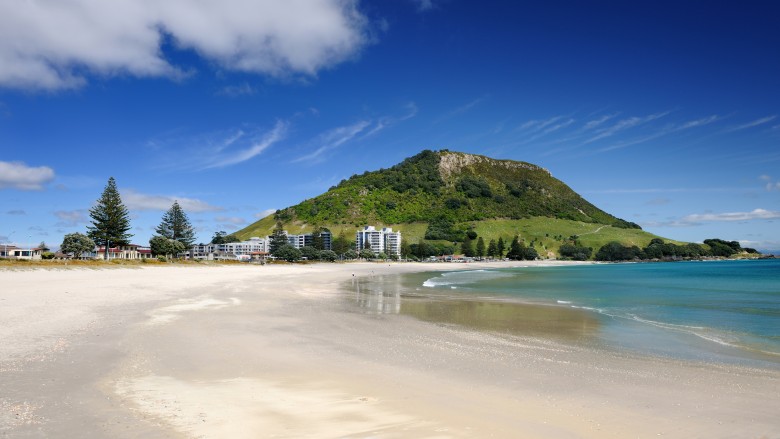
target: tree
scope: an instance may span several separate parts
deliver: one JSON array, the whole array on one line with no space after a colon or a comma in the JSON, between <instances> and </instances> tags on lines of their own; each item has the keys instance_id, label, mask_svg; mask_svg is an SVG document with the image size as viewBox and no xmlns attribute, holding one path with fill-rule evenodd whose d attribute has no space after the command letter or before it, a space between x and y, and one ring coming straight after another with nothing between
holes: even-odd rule
<instances>
[{"instance_id":1,"label":"tree","mask_svg":"<svg viewBox=\"0 0 780 439\"><path fill-rule=\"evenodd\" d=\"M580 260L587 260L591 258L592 252L592 248L573 245L567 243L560 246L559 251L561 257L565 259Z\"/></svg>"},{"instance_id":2,"label":"tree","mask_svg":"<svg viewBox=\"0 0 780 439\"><path fill-rule=\"evenodd\" d=\"M367 260L376 258L375 257L374 253L372 250L368 249L364 249L359 252L359 257Z\"/></svg>"},{"instance_id":3,"label":"tree","mask_svg":"<svg viewBox=\"0 0 780 439\"><path fill-rule=\"evenodd\" d=\"M324 250L320 252L320 259L324 261L330 262L334 262L337 258L338 256L334 251L330 250Z\"/></svg>"},{"instance_id":4,"label":"tree","mask_svg":"<svg viewBox=\"0 0 780 439\"><path fill-rule=\"evenodd\" d=\"M278 257L277 252L280 248L288 244L287 236L283 228L283 224L279 221L277 223L270 240L269 247L269 251L272 256Z\"/></svg>"},{"instance_id":5,"label":"tree","mask_svg":"<svg viewBox=\"0 0 780 439\"><path fill-rule=\"evenodd\" d=\"M162 217L162 221L155 231L158 235L181 242L186 249L191 248L195 241L194 230L186 214L176 200L173 205Z\"/></svg>"},{"instance_id":6,"label":"tree","mask_svg":"<svg viewBox=\"0 0 780 439\"><path fill-rule=\"evenodd\" d=\"M180 241L160 235L154 235L149 241L151 250L154 256L160 255L168 257L177 255L185 251L186 249L185 245Z\"/></svg>"},{"instance_id":7,"label":"tree","mask_svg":"<svg viewBox=\"0 0 780 439\"><path fill-rule=\"evenodd\" d=\"M487 256L490 257L494 257L498 256L498 251L496 241L493 239L491 239L488 245L487 252Z\"/></svg>"},{"instance_id":8,"label":"tree","mask_svg":"<svg viewBox=\"0 0 780 439\"><path fill-rule=\"evenodd\" d=\"M301 251L289 244L285 244L276 249L274 256L278 258L290 262L298 261L301 257Z\"/></svg>"},{"instance_id":9,"label":"tree","mask_svg":"<svg viewBox=\"0 0 780 439\"><path fill-rule=\"evenodd\" d=\"M87 235L98 245L105 246L107 255L109 244L124 245L129 244L129 239L134 235L127 233L130 229L129 212L122 202L113 177L110 177L106 186L101 196L97 201L95 206L90 209L89 214L92 219L91 225L87 227L88 231Z\"/></svg>"},{"instance_id":10,"label":"tree","mask_svg":"<svg viewBox=\"0 0 780 439\"><path fill-rule=\"evenodd\" d=\"M82 253L93 251L95 248L95 242L86 235L79 233L73 233L69 234L66 234L60 247L60 251L64 253L72 253L74 258L79 258Z\"/></svg>"},{"instance_id":11,"label":"tree","mask_svg":"<svg viewBox=\"0 0 780 439\"><path fill-rule=\"evenodd\" d=\"M519 241L519 237L515 236L512 241L510 245L509 251L507 252L506 257L513 260L517 260L522 259L523 249Z\"/></svg>"},{"instance_id":12,"label":"tree","mask_svg":"<svg viewBox=\"0 0 780 439\"><path fill-rule=\"evenodd\" d=\"M319 250L312 246L305 246L300 249L300 250L302 257L304 257L308 260L318 260L320 251Z\"/></svg>"},{"instance_id":13,"label":"tree","mask_svg":"<svg viewBox=\"0 0 780 439\"><path fill-rule=\"evenodd\" d=\"M352 260L357 258L358 256L357 252L353 249L347 249L349 250L345 251L343 255L345 259L347 259Z\"/></svg>"},{"instance_id":14,"label":"tree","mask_svg":"<svg viewBox=\"0 0 780 439\"><path fill-rule=\"evenodd\" d=\"M479 237L477 241L476 250L476 255L481 258L485 256L486 252L485 244L483 238Z\"/></svg>"},{"instance_id":15,"label":"tree","mask_svg":"<svg viewBox=\"0 0 780 439\"><path fill-rule=\"evenodd\" d=\"M503 258L505 249L506 249L505 243L502 237L499 237L497 244L497 252L496 256L500 258Z\"/></svg>"},{"instance_id":16,"label":"tree","mask_svg":"<svg viewBox=\"0 0 780 439\"><path fill-rule=\"evenodd\" d=\"M42 250L44 252L48 252L50 249L44 241L41 241L38 246L38 248Z\"/></svg>"},{"instance_id":17,"label":"tree","mask_svg":"<svg viewBox=\"0 0 780 439\"><path fill-rule=\"evenodd\" d=\"M469 257L473 257L474 255L474 249L472 239L467 236L466 236L461 245L461 253L466 256Z\"/></svg>"},{"instance_id":18,"label":"tree","mask_svg":"<svg viewBox=\"0 0 780 439\"><path fill-rule=\"evenodd\" d=\"M353 242L347 239L343 231L342 231L337 238L334 239L332 243L332 249L337 255L341 255L345 253L354 247Z\"/></svg>"},{"instance_id":19,"label":"tree","mask_svg":"<svg viewBox=\"0 0 780 439\"><path fill-rule=\"evenodd\" d=\"M320 227L316 227L312 234L312 245L315 249L320 250L324 250L324 240L322 237L322 233L327 231L327 229Z\"/></svg>"}]
</instances>

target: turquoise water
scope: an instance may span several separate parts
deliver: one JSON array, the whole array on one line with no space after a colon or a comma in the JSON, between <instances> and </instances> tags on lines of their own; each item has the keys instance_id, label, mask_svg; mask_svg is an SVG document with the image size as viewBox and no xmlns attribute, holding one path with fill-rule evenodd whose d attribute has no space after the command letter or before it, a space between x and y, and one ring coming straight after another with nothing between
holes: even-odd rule
<instances>
[{"instance_id":1,"label":"turquoise water","mask_svg":"<svg viewBox=\"0 0 780 439\"><path fill-rule=\"evenodd\" d=\"M582 332L582 341L648 354L668 356L679 358L780 367L780 260L730 261L594 265L500 269L405 275L398 283L401 293L413 301L423 297L434 298L439 302L454 301L516 302L557 307L563 314L549 318L570 322L573 317L563 312L578 312L597 320L597 325L589 324L587 330ZM523 319L523 311L518 309L516 319ZM388 290L389 285L386 281L382 289ZM493 314L484 314L489 320Z\"/></svg>"}]
</instances>

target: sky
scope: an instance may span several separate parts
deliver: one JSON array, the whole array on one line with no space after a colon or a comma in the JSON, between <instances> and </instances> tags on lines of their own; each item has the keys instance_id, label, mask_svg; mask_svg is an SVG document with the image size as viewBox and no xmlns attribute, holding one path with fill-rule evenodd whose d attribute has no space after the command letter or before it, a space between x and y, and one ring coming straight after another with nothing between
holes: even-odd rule
<instances>
[{"instance_id":1,"label":"sky","mask_svg":"<svg viewBox=\"0 0 780 439\"><path fill-rule=\"evenodd\" d=\"M86 232L88 213L112 175L130 212L134 244L146 245L165 212L176 199L192 220L199 241L208 242L216 231L236 231L274 211L320 194L350 175L391 166L425 149L446 149L534 163L545 168L598 207L664 237L693 243L716 237L765 250L780 250L780 3L770 1L735 2L691 1L628 2L624 1L286 0L155 1L151 0L0 0L0 243L59 245L65 233Z\"/></svg>"}]
</instances>

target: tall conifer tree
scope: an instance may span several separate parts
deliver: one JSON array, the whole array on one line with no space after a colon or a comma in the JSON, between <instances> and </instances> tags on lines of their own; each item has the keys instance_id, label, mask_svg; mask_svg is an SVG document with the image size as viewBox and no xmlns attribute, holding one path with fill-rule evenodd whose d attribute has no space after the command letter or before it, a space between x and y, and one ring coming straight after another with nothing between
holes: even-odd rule
<instances>
[{"instance_id":1,"label":"tall conifer tree","mask_svg":"<svg viewBox=\"0 0 780 439\"><path fill-rule=\"evenodd\" d=\"M176 200L172 206L163 216L161 224L156 229L156 233L163 237L181 242L188 250L195 242L195 237L194 230L186 214Z\"/></svg>"},{"instance_id":2,"label":"tall conifer tree","mask_svg":"<svg viewBox=\"0 0 780 439\"><path fill-rule=\"evenodd\" d=\"M133 235L128 233L130 228L129 212L122 202L113 177L110 177L106 186L101 196L97 201L95 206L90 209L91 225L87 227L88 231L87 235L98 245L106 246L106 254L109 245L125 245L129 244L129 240Z\"/></svg>"}]
</instances>

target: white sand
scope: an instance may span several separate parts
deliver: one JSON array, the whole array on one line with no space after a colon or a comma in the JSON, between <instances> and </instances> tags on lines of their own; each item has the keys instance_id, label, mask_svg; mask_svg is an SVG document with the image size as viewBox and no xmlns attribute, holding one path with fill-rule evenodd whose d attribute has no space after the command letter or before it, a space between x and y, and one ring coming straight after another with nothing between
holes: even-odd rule
<instances>
[{"instance_id":1,"label":"white sand","mask_svg":"<svg viewBox=\"0 0 780 439\"><path fill-rule=\"evenodd\" d=\"M369 315L355 310L338 288L355 277L429 270L478 268L470 264L354 264L277 266L146 267L134 269L0 270L0 437L407 437L780 437L780 371L626 356L542 339L477 332L463 328L433 324L398 315Z\"/></svg>"}]
</instances>

